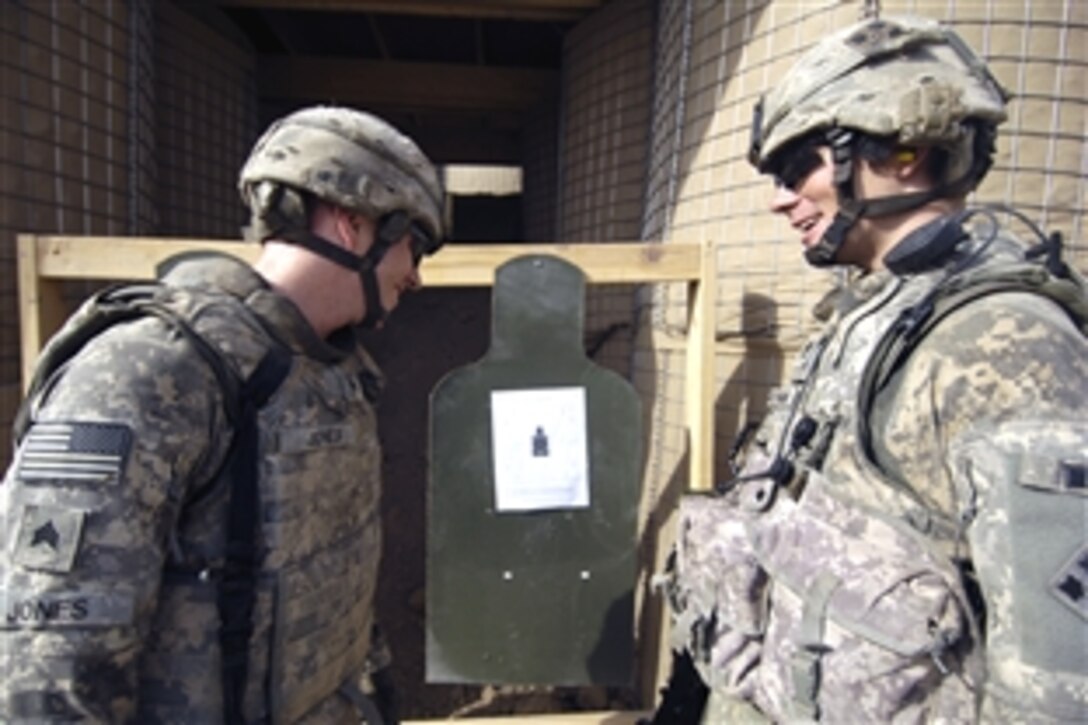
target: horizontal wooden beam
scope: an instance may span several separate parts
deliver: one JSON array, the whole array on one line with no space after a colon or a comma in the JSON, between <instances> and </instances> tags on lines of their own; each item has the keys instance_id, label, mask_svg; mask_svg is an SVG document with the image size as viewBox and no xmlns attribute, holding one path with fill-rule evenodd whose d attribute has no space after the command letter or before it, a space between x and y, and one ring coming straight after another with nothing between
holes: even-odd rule
<instances>
[{"instance_id":1,"label":"horizontal wooden beam","mask_svg":"<svg viewBox=\"0 0 1088 725\"><path fill-rule=\"evenodd\" d=\"M472 244L458 243L445 246L438 254L425 259L421 268L424 284L431 286L487 286L493 283L495 268L515 257L530 254L547 254L564 258L582 269L591 283L632 283L652 281L698 281L701 273L700 245L675 243ZM26 235L27 244L33 244L33 261L38 277L48 279L138 280L153 278L156 266L169 257L182 252L207 251L229 254L250 262L256 261L259 245L237 241L120 237L48 236Z\"/></svg>"},{"instance_id":2,"label":"horizontal wooden beam","mask_svg":"<svg viewBox=\"0 0 1088 725\"><path fill-rule=\"evenodd\" d=\"M329 57L261 55L258 61L258 91L264 97L312 102L332 102L411 111L454 110L489 111L526 111L554 95L558 88L559 76L558 71L466 65L365 60Z\"/></svg>"},{"instance_id":3,"label":"horizontal wooden beam","mask_svg":"<svg viewBox=\"0 0 1088 725\"><path fill-rule=\"evenodd\" d=\"M493 284L495 268L516 257L531 254L544 254L560 257L579 267L586 275L588 281L597 284L672 281L692 281L700 279L699 245L629 243L521 244L459 244L446 247L423 264L421 272L425 286L479 286Z\"/></svg>"},{"instance_id":4,"label":"horizontal wooden beam","mask_svg":"<svg viewBox=\"0 0 1088 725\"><path fill-rule=\"evenodd\" d=\"M458 1L436 0L217 0L221 7L240 7L260 9L283 9L317 11L390 14L439 17L562 22L574 22L602 5L605 0L462 0Z\"/></svg>"},{"instance_id":5,"label":"horizontal wooden beam","mask_svg":"<svg viewBox=\"0 0 1088 725\"><path fill-rule=\"evenodd\" d=\"M171 256L182 253L211 251L233 255L249 262L256 261L260 246L236 241L157 238L73 236L43 236L25 235L20 238L20 243L31 245L38 276L43 279L132 280L153 280L157 265Z\"/></svg>"}]
</instances>

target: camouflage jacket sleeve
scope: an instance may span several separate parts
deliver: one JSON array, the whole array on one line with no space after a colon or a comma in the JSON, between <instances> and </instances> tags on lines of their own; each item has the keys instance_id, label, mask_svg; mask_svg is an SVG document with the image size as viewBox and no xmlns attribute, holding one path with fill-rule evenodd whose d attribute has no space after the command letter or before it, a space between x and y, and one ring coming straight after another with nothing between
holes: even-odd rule
<instances>
[{"instance_id":1,"label":"camouflage jacket sleeve","mask_svg":"<svg viewBox=\"0 0 1088 725\"><path fill-rule=\"evenodd\" d=\"M1088 599L1088 551L1085 544L1088 516L1085 476L1088 436L1084 403L1088 400L1088 342L1062 310L1051 300L1025 293L1003 293L957 309L926 338L911 357L881 439L905 479L928 503L960 520L964 529L963 554L976 574L984 605L981 640L984 661L982 715L984 720L1009 721L1078 719L1088 712Z\"/></svg>"},{"instance_id":2,"label":"camouflage jacket sleeve","mask_svg":"<svg viewBox=\"0 0 1088 725\"><path fill-rule=\"evenodd\" d=\"M92 341L64 368L48 388L0 488L0 578L3 618L0 625L0 721L33 721L130 722L135 718L139 659L152 616L171 533L188 486L208 476L228 436L222 416L218 384L209 367L182 336L168 332L160 320L149 318L113 327Z\"/></svg>"}]
</instances>

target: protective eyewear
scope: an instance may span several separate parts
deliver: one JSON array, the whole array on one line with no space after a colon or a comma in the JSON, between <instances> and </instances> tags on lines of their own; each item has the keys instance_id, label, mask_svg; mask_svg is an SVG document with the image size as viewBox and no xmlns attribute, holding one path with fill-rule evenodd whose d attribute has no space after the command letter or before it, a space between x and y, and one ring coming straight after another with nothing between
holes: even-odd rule
<instances>
[{"instance_id":1,"label":"protective eyewear","mask_svg":"<svg viewBox=\"0 0 1088 725\"><path fill-rule=\"evenodd\" d=\"M436 241L425 228L414 222L409 227L411 253L414 266L419 267L423 257L434 253L442 244Z\"/></svg>"},{"instance_id":2,"label":"protective eyewear","mask_svg":"<svg viewBox=\"0 0 1088 725\"><path fill-rule=\"evenodd\" d=\"M435 253L442 245L442 241L434 238L426 228L411 219L407 213L398 210L385 215L380 221L378 229L378 238L387 249L401 240L406 233L410 235L410 250L414 265L418 267L423 257Z\"/></svg>"},{"instance_id":3,"label":"protective eyewear","mask_svg":"<svg viewBox=\"0 0 1088 725\"><path fill-rule=\"evenodd\" d=\"M824 159L820 153L818 144L811 141L806 141L781 150L767 167L773 176L776 186L783 187L795 192L801 187L810 175L824 164Z\"/></svg>"}]
</instances>

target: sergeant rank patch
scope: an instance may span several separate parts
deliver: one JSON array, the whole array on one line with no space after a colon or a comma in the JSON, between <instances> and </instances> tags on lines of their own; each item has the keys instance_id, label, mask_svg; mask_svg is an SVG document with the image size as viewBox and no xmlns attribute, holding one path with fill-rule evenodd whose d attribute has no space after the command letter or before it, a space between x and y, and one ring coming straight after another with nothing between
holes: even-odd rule
<instances>
[{"instance_id":1,"label":"sergeant rank patch","mask_svg":"<svg viewBox=\"0 0 1088 725\"><path fill-rule=\"evenodd\" d=\"M1088 544L1086 544L1061 568L1051 583L1051 593L1064 604L1071 608L1083 618L1088 621Z\"/></svg>"},{"instance_id":2,"label":"sergeant rank patch","mask_svg":"<svg viewBox=\"0 0 1088 725\"><path fill-rule=\"evenodd\" d=\"M53 506L28 504L24 506L20 516L13 557L15 563L28 568L63 573L71 571L79 546L84 522L85 512L78 510Z\"/></svg>"}]
</instances>

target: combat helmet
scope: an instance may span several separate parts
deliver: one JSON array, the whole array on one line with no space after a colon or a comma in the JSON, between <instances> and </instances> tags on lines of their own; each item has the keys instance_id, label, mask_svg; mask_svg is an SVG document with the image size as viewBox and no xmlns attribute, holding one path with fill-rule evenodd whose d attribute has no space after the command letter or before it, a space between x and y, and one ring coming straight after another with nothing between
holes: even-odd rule
<instances>
[{"instance_id":1,"label":"combat helmet","mask_svg":"<svg viewBox=\"0 0 1088 725\"><path fill-rule=\"evenodd\" d=\"M437 170L412 140L385 121L368 113L344 107L319 106L299 110L273 123L254 146L239 175L238 189L252 216L245 237L262 242L273 238L298 244L360 274L367 307L364 325L374 325L387 314L381 306L375 270L387 250L407 233L411 233L414 258L432 254L441 246L446 232L444 194ZM305 195L363 214L376 221L375 241L361 258L311 232Z\"/></svg>"},{"instance_id":2,"label":"combat helmet","mask_svg":"<svg viewBox=\"0 0 1088 725\"><path fill-rule=\"evenodd\" d=\"M1008 95L978 57L955 32L930 19L910 17L869 18L824 39L804 54L778 85L757 103L753 120L749 160L761 172L774 174L802 142L816 140L831 147L840 212L820 243L805 252L810 262L819 266L830 264L856 219L908 211L937 198L965 195L976 187L992 164L997 125L1005 120ZM858 142L869 139L900 147L936 147L948 155L942 176L929 191L865 200L853 198L853 160Z\"/></svg>"}]
</instances>

